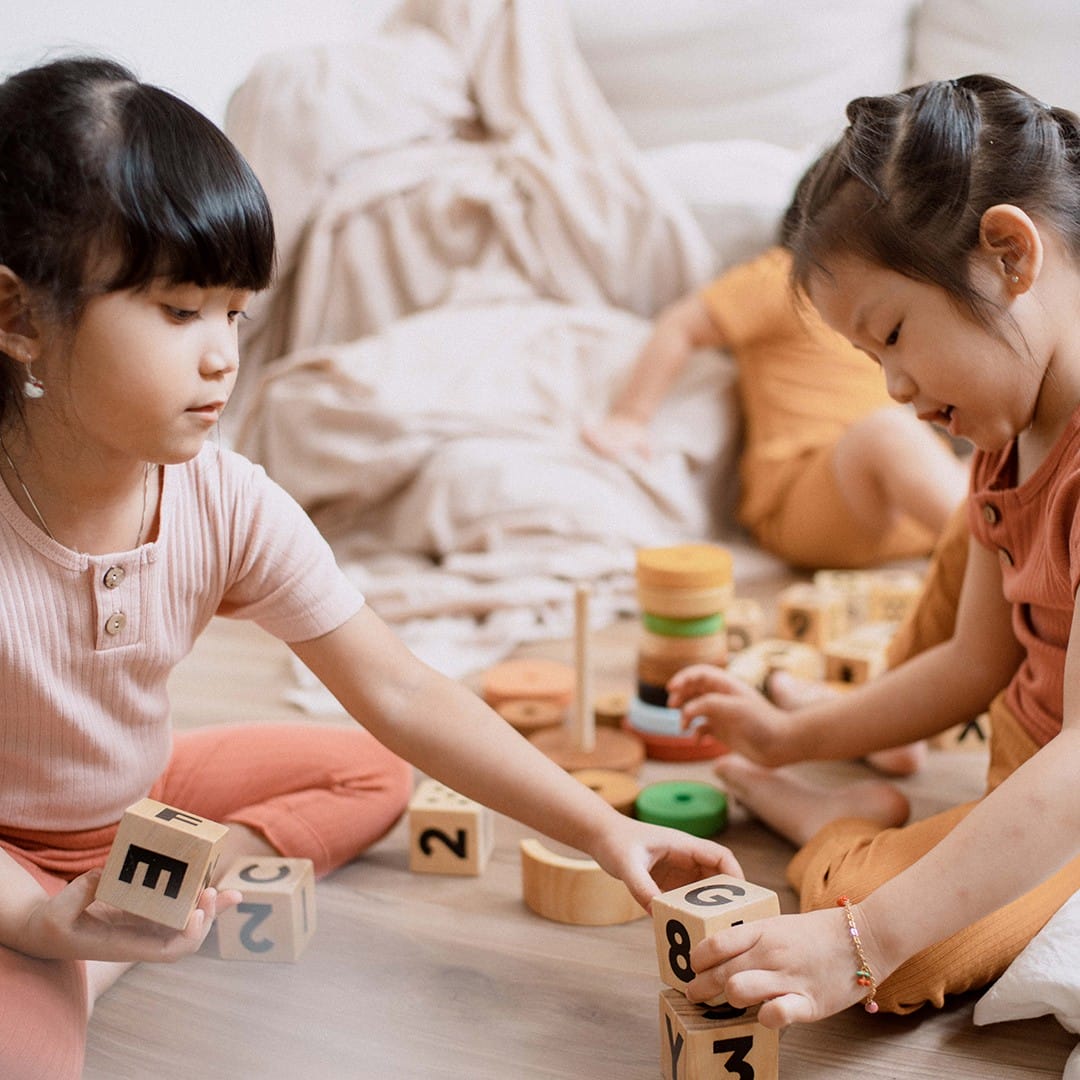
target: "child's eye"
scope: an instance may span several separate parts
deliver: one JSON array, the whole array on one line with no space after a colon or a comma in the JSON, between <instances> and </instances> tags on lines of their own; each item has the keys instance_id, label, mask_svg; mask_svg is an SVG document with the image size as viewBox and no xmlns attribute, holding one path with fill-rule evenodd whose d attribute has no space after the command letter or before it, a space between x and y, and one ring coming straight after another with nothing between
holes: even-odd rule
<instances>
[{"instance_id":1,"label":"child's eye","mask_svg":"<svg viewBox=\"0 0 1080 1080\"><path fill-rule=\"evenodd\" d=\"M899 337L901 326L902 324L898 323L886 338L884 344L887 346L894 346L897 342Z\"/></svg>"},{"instance_id":2,"label":"child's eye","mask_svg":"<svg viewBox=\"0 0 1080 1080\"><path fill-rule=\"evenodd\" d=\"M245 320L249 318L248 314L245 310L241 310L230 310L228 313L228 320L231 325L239 320Z\"/></svg>"},{"instance_id":3,"label":"child's eye","mask_svg":"<svg viewBox=\"0 0 1080 1080\"><path fill-rule=\"evenodd\" d=\"M177 322L184 323L197 318L198 312L194 310L180 308L168 305L165 305L164 309L171 319Z\"/></svg>"}]
</instances>

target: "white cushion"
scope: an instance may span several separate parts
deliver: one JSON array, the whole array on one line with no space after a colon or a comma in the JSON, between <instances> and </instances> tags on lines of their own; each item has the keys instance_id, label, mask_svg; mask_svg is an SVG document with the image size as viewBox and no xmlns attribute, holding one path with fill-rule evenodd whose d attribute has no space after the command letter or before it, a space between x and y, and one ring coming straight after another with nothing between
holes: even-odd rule
<instances>
[{"instance_id":1,"label":"white cushion","mask_svg":"<svg viewBox=\"0 0 1080 1080\"><path fill-rule=\"evenodd\" d=\"M973 1016L974 1024L982 1025L1052 1014L1068 1032L1080 1033L1080 969L1076 963L1080 953L1080 893L1077 893L1055 914L976 1004ZM1080 1046L1070 1056L1064 1074L1065 1080L1078 1080L1080 1076Z\"/></svg>"},{"instance_id":2,"label":"white cushion","mask_svg":"<svg viewBox=\"0 0 1080 1080\"><path fill-rule=\"evenodd\" d=\"M1041 0L1036 6L1011 0L924 0L914 28L912 83L941 78L949 78L977 72L999 75L1052 104L1080 111L1080 63L1077 56L1080 43L1080 4L1075 0Z\"/></svg>"},{"instance_id":3,"label":"white cushion","mask_svg":"<svg viewBox=\"0 0 1080 1080\"><path fill-rule=\"evenodd\" d=\"M751 138L795 148L820 145L843 130L845 105L854 96L895 91L904 82L909 42L909 19L914 0L828 0L810 5L803 0L723 0L566 0L581 49L603 92L639 147L652 147L669 143Z\"/></svg>"},{"instance_id":4,"label":"white cushion","mask_svg":"<svg viewBox=\"0 0 1080 1080\"><path fill-rule=\"evenodd\" d=\"M792 198L796 184L810 161L811 154L760 141L743 139L704 143L683 143L645 151L646 165L673 187L690 208L711 245L717 260L718 273L737 263L747 260L776 243L780 220Z\"/></svg>"}]
</instances>

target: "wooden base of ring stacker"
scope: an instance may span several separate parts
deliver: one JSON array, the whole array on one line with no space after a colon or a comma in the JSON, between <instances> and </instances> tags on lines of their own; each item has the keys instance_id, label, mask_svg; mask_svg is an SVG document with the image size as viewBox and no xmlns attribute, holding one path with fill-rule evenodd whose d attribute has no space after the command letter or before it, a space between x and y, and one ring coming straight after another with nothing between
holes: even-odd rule
<instances>
[{"instance_id":1,"label":"wooden base of ring stacker","mask_svg":"<svg viewBox=\"0 0 1080 1080\"><path fill-rule=\"evenodd\" d=\"M571 771L595 768L636 773L646 757L641 739L631 733L608 727L597 728L592 710L592 702L588 618L589 588L580 585L575 591L575 637L577 688L571 712L572 725L542 730L530 736L530 741L547 756L564 768Z\"/></svg>"},{"instance_id":2,"label":"wooden base of ring stacker","mask_svg":"<svg viewBox=\"0 0 1080 1080\"><path fill-rule=\"evenodd\" d=\"M521 840L523 898L527 906L539 915L554 921L583 926L613 925L628 922L644 917L648 913L635 900L623 882L609 875L592 859L563 856L549 850L536 838Z\"/></svg>"}]
</instances>

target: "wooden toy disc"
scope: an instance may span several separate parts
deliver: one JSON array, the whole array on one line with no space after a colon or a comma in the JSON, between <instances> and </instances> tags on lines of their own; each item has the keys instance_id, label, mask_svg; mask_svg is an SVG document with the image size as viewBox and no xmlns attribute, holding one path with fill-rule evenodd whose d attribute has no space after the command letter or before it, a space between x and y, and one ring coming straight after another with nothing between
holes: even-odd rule
<instances>
[{"instance_id":1,"label":"wooden toy disc","mask_svg":"<svg viewBox=\"0 0 1080 1080\"><path fill-rule=\"evenodd\" d=\"M675 618L644 612L642 616L642 622L645 629L655 635L674 637L699 637L713 635L725 631L724 613L720 612L695 618Z\"/></svg>"},{"instance_id":2,"label":"wooden toy disc","mask_svg":"<svg viewBox=\"0 0 1080 1080\"><path fill-rule=\"evenodd\" d=\"M637 590L638 604L642 610L658 616L674 618L696 618L712 615L726 610L732 599L734 586L730 584L702 589L652 588L638 583Z\"/></svg>"},{"instance_id":3,"label":"wooden toy disc","mask_svg":"<svg viewBox=\"0 0 1080 1080\"><path fill-rule=\"evenodd\" d=\"M505 661L490 668L483 676L482 697L495 708L504 701L524 698L550 700L569 705L574 696L576 684L576 672L573 666L562 662L540 658L518 658Z\"/></svg>"},{"instance_id":4,"label":"wooden toy disc","mask_svg":"<svg viewBox=\"0 0 1080 1080\"><path fill-rule=\"evenodd\" d=\"M641 739L630 732L607 727L600 727L595 730L595 745L592 751L581 750L577 745L573 733L564 727L544 729L529 736L529 741L555 762L569 771L596 768L636 774L644 761L645 752Z\"/></svg>"},{"instance_id":5,"label":"wooden toy disc","mask_svg":"<svg viewBox=\"0 0 1080 1080\"><path fill-rule=\"evenodd\" d=\"M686 544L668 547L639 549L636 555L636 576L639 584L653 588L679 588L686 589L716 587L731 583L733 575L733 563L731 554L726 548L713 544Z\"/></svg>"},{"instance_id":6,"label":"wooden toy disc","mask_svg":"<svg viewBox=\"0 0 1080 1080\"><path fill-rule=\"evenodd\" d=\"M615 691L598 695L594 700L594 718L596 723L605 725L618 727L629 711L630 695L622 691Z\"/></svg>"},{"instance_id":7,"label":"wooden toy disc","mask_svg":"<svg viewBox=\"0 0 1080 1080\"><path fill-rule=\"evenodd\" d=\"M573 771L571 775L601 796L605 801L624 814L632 814L635 801L641 788L637 781L631 776L625 773L611 770L591 768Z\"/></svg>"},{"instance_id":8,"label":"wooden toy disc","mask_svg":"<svg viewBox=\"0 0 1080 1080\"><path fill-rule=\"evenodd\" d=\"M713 759L729 751L728 747L709 733L698 730L693 732L688 736L675 736L638 732L634 732L642 741L646 755L649 759L673 762L683 762L707 760ZM633 730L626 720L626 729Z\"/></svg>"},{"instance_id":9,"label":"wooden toy disc","mask_svg":"<svg viewBox=\"0 0 1080 1080\"><path fill-rule=\"evenodd\" d=\"M708 838L723 830L727 823L727 799L725 794L713 785L695 781L666 781L652 784L642 789L636 801L635 809L638 820L679 829L699 837Z\"/></svg>"},{"instance_id":10,"label":"wooden toy disc","mask_svg":"<svg viewBox=\"0 0 1080 1080\"><path fill-rule=\"evenodd\" d=\"M635 900L623 882L610 876L593 859L565 857L549 850L537 838L521 840L523 900L528 907L541 916L556 921L576 925L613 925L629 922L646 916L647 912Z\"/></svg>"},{"instance_id":11,"label":"wooden toy disc","mask_svg":"<svg viewBox=\"0 0 1080 1080\"><path fill-rule=\"evenodd\" d=\"M496 711L519 732L527 733L561 724L565 721L566 708L554 700L534 699L509 699L496 705Z\"/></svg>"}]
</instances>

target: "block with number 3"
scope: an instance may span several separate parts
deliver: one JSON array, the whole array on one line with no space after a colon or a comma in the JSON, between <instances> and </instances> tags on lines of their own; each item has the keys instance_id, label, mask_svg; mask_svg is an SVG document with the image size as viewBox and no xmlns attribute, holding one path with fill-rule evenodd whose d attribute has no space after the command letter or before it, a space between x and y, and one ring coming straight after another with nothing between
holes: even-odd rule
<instances>
[{"instance_id":1,"label":"block with number 3","mask_svg":"<svg viewBox=\"0 0 1080 1080\"><path fill-rule=\"evenodd\" d=\"M413 872L474 876L483 873L493 848L494 831L492 810L434 780L427 779L419 784L409 804L409 865Z\"/></svg>"},{"instance_id":2,"label":"block with number 3","mask_svg":"<svg viewBox=\"0 0 1080 1080\"><path fill-rule=\"evenodd\" d=\"M664 1080L719 1080L722 1076L742 1080L778 1080L778 1031L764 1028L757 1020L757 1009L738 1009L728 1005L713 1006L692 1004L677 990L661 991L659 1005L661 1056L661 1069Z\"/></svg>"},{"instance_id":3,"label":"block with number 3","mask_svg":"<svg viewBox=\"0 0 1080 1080\"><path fill-rule=\"evenodd\" d=\"M697 943L716 932L747 922L780 914L778 894L767 889L728 875L718 875L665 893L653 899L652 906L660 978L665 984L681 992L695 976L690 960L690 950ZM713 1001L723 1001L722 996Z\"/></svg>"}]
</instances>

